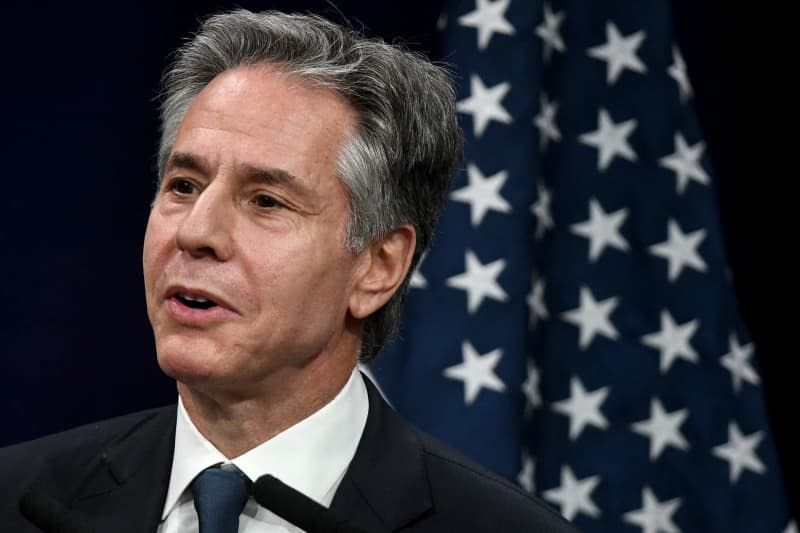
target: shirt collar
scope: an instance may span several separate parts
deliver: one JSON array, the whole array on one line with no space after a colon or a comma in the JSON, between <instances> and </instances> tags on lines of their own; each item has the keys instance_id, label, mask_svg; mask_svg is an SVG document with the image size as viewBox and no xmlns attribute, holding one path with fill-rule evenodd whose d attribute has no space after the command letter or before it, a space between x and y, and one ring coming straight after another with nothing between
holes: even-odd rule
<instances>
[{"instance_id":1,"label":"shirt collar","mask_svg":"<svg viewBox=\"0 0 800 533\"><path fill-rule=\"evenodd\" d=\"M260 445L233 459L229 460L201 434L191 420L179 397L172 467L167 495L162 514L162 520L166 518L196 476L206 468L221 463L231 463L252 480L268 473L324 505L328 505L355 452L366 422L368 411L368 402L366 388L359 371L355 368L348 381L334 399L314 413Z\"/></svg>"}]
</instances>

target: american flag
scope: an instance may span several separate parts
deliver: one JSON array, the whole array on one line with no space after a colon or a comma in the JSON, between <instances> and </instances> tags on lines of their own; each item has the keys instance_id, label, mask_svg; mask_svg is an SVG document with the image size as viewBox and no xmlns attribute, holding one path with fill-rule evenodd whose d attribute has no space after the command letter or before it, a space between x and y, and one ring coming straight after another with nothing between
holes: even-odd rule
<instances>
[{"instance_id":1,"label":"american flag","mask_svg":"<svg viewBox=\"0 0 800 533\"><path fill-rule=\"evenodd\" d=\"M722 243L712 170L692 107L692 90L683 59L672 37L670 4L664 0L552 1L462 0L451 2L441 20L443 59L457 67L458 106L466 136L465 169L457 177L434 246L416 271L400 334L372 368L386 395L401 413L478 461L541 496L584 531L703 532L797 532L790 520L774 445L768 426L753 345L738 313Z\"/></svg>"}]
</instances>

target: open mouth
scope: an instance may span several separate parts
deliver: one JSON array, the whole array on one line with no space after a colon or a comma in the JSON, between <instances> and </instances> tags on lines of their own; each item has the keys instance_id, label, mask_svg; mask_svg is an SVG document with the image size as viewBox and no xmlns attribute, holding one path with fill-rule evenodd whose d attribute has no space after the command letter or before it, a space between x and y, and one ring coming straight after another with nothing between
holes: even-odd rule
<instances>
[{"instance_id":1,"label":"open mouth","mask_svg":"<svg viewBox=\"0 0 800 533\"><path fill-rule=\"evenodd\" d=\"M177 293L174 297L186 306L195 309L209 309L218 305L217 303L212 300L206 298L200 297L191 296L181 293Z\"/></svg>"}]
</instances>

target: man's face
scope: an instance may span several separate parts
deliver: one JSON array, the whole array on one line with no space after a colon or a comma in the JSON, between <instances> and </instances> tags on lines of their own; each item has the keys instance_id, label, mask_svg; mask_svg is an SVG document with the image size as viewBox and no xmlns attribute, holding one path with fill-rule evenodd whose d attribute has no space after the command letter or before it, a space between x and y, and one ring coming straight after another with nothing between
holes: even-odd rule
<instances>
[{"instance_id":1,"label":"man's face","mask_svg":"<svg viewBox=\"0 0 800 533\"><path fill-rule=\"evenodd\" d=\"M265 66L240 67L217 76L194 100L179 128L161 186L151 212L144 243L143 263L148 312L155 334L159 364L167 374L184 383L240 390L313 363L320 356L354 358L358 347L348 323L348 304L359 259L348 251L343 241L350 208L346 192L335 172L336 154L355 129L355 112L341 97L327 90L305 86L298 80Z\"/></svg>"}]
</instances>

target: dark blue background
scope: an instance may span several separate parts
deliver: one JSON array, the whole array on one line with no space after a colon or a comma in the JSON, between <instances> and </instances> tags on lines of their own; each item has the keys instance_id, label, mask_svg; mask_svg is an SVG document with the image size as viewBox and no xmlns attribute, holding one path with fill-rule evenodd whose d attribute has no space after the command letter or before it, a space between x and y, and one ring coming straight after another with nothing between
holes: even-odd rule
<instances>
[{"instance_id":1,"label":"dark blue background","mask_svg":"<svg viewBox=\"0 0 800 533\"><path fill-rule=\"evenodd\" d=\"M168 5L153 1L97 3L37 2L6 6L3 11L2 46L2 208L0 212L0 302L0 351L4 365L0 377L0 446L114 415L170 402L175 400L174 384L159 372L146 316L141 277L141 244L154 183L158 125L155 99L166 56L196 27L199 16L232 6L224 2L173 2ZM752 22L749 9L719 2L675 2L678 35L695 89L698 109L717 174L726 243L742 311L756 341L772 421L796 515L798 489L797 460L789 451L798 448L798 437L790 435L794 399L788 360L795 352L773 306L774 295L782 293L786 280L772 271L784 259L783 247L767 237L780 228L774 198L787 175L788 155L776 149L770 116L780 112L781 100L772 94L779 77L769 59L777 47L770 29ZM335 8L323 1L241 2L235 4L254 9L312 10L341 21L343 16L390 41L399 37L417 49L435 54L434 26L443 2L412 1L391 3L340 0Z\"/></svg>"}]
</instances>

